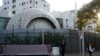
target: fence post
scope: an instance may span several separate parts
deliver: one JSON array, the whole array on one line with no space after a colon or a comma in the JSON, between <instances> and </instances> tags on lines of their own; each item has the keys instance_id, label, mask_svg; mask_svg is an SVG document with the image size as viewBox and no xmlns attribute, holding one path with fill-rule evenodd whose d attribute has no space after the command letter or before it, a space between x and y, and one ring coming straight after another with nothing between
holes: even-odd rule
<instances>
[{"instance_id":1,"label":"fence post","mask_svg":"<svg viewBox=\"0 0 100 56\"><path fill-rule=\"evenodd\" d=\"M35 35L35 24L33 27L33 38Z\"/></svg>"},{"instance_id":2,"label":"fence post","mask_svg":"<svg viewBox=\"0 0 100 56\"><path fill-rule=\"evenodd\" d=\"M72 46L71 35L71 26L70 28L70 32L69 30L70 38L69 36L70 40L70 52L72 55Z\"/></svg>"},{"instance_id":3,"label":"fence post","mask_svg":"<svg viewBox=\"0 0 100 56\"><path fill-rule=\"evenodd\" d=\"M42 45L44 45L44 28L42 31Z\"/></svg>"},{"instance_id":4,"label":"fence post","mask_svg":"<svg viewBox=\"0 0 100 56\"><path fill-rule=\"evenodd\" d=\"M14 25L12 25L12 37L14 37Z\"/></svg>"}]
</instances>

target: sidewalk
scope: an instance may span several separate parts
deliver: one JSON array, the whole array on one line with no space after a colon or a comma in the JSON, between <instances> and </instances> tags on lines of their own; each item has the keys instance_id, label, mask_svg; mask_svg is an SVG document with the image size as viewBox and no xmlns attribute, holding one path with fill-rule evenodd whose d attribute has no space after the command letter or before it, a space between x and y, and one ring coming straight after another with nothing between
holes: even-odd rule
<instances>
[{"instance_id":1,"label":"sidewalk","mask_svg":"<svg viewBox=\"0 0 100 56\"><path fill-rule=\"evenodd\" d=\"M76 53L68 54L66 52L65 56L81 56L80 53ZM96 51L98 52L94 52L92 56L100 56L100 51ZM88 56L90 55L86 52L84 56Z\"/></svg>"}]
</instances>

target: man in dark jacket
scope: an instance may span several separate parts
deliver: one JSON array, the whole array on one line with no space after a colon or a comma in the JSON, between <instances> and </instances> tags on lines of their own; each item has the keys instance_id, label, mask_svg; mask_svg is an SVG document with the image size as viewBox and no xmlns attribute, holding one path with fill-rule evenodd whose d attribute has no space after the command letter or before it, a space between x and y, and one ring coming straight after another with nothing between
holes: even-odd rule
<instances>
[{"instance_id":1,"label":"man in dark jacket","mask_svg":"<svg viewBox=\"0 0 100 56\"><path fill-rule=\"evenodd\" d=\"M61 49L60 47L61 51L61 55L64 56L65 52L65 45L66 47L65 42L63 39L61 43Z\"/></svg>"}]
</instances>

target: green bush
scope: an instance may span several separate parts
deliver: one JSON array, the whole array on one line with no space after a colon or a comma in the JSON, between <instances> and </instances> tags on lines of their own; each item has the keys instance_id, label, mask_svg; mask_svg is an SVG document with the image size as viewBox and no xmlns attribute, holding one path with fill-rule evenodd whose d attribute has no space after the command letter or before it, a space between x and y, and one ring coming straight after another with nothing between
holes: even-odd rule
<instances>
[{"instance_id":1,"label":"green bush","mask_svg":"<svg viewBox=\"0 0 100 56\"><path fill-rule=\"evenodd\" d=\"M60 35L59 33L53 34L55 33L46 32L44 35L44 43L47 44L51 44L53 46L60 46L61 41L64 39L64 35ZM35 38L35 42L38 44L42 44L42 34L41 34Z\"/></svg>"},{"instance_id":2,"label":"green bush","mask_svg":"<svg viewBox=\"0 0 100 56\"><path fill-rule=\"evenodd\" d=\"M29 36L29 32L27 30L26 35L26 37L22 37L14 36L10 36L6 35L4 39L5 44L42 44L42 34L41 32L38 36L32 37ZM53 46L60 46L60 44L62 40L63 38L64 40L64 35L58 34L60 33L55 33L45 32L44 37L44 44L51 44Z\"/></svg>"}]
</instances>

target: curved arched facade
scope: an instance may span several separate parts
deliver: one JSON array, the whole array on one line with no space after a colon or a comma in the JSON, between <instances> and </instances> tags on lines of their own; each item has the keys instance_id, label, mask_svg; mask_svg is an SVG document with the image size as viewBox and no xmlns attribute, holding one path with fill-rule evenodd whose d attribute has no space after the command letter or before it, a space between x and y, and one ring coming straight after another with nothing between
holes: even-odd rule
<instances>
[{"instance_id":1,"label":"curved arched facade","mask_svg":"<svg viewBox=\"0 0 100 56\"><path fill-rule=\"evenodd\" d=\"M39 29L52 29L52 28L56 29L56 27L53 23L53 21L52 23L49 19L42 17L37 17L39 18L32 19L26 27L26 28L30 29L34 28Z\"/></svg>"},{"instance_id":2,"label":"curved arched facade","mask_svg":"<svg viewBox=\"0 0 100 56\"><path fill-rule=\"evenodd\" d=\"M12 17L8 24L6 29L12 29L12 25L14 25L14 28L17 29L19 28L19 24L21 28L26 28L30 29L34 27L37 29L42 29L40 28L49 29L60 29L60 26L57 20L49 13L45 11L38 9L32 9L24 11L23 11L17 14L16 14L13 16Z\"/></svg>"}]
</instances>

